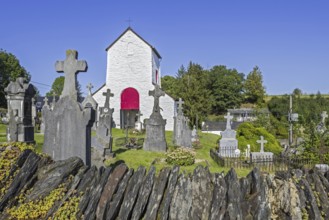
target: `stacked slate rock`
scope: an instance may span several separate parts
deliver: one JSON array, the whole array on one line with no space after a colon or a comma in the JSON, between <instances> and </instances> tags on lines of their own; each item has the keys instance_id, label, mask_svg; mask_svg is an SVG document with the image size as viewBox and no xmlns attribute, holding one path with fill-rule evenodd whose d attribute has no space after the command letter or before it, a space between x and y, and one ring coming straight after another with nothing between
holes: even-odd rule
<instances>
[{"instance_id":1,"label":"stacked slate rock","mask_svg":"<svg viewBox=\"0 0 329 220\"><path fill-rule=\"evenodd\" d=\"M7 186L0 197L0 219L10 219L7 210L14 206L18 207L21 205L20 194L25 193L26 202L41 200L46 197L52 191L60 186L66 186L65 195L48 210L45 219L52 218L62 206L73 198L79 198L77 213L75 213L77 219L185 219L282 219L326 219L329 215L329 172L323 174L315 170L305 171L300 170L282 171L274 174L263 174L256 168L245 177L239 178L233 168L225 175L221 173L212 173L206 168L199 166L189 175L179 172L179 167L169 168L163 168L157 176L154 166L147 171L145 167L140 167L136 170L130 169L124 164L116 164L106 168L86 167L80 158L74 157L61 161L53 162L36 154L30 150L25 150L15 162L9 173L0 184Z\"/></svg>"},{"instance_id":2,"label":"stacked slate rock","mask_svg":"<svg viewBox=\"0 0 329 220\"><path fill-rule=\"evenodd\" d=\"M174 124L173 139L173 143L176 145L184 147L192 147L192 132L190 128L189 127L187 118L184 116L183 111L182 104L184 103L180 97L178 104L177 114L174 118Z\"/></svg>"},{"instance_id":3,"label":"stacked slate rock","mask_svg":"<svg viewBox=\"0 0 329 220\"><path fill-rule=\"evenodd\" d=\"M101 152L101 156L105 156L114 157L115 155L112 151L112 145L113 141L112 132L112 116L114 109L110 107L110 97L113 97L113 95L110 90L111 89L107 89L107 92L102 94L107 97L104 105L105 106L100 108L100 112L98 125L96 129L96 135L97 136L92 139L92 146L96 148L97 150Z\"/></svg>"},{"instance_id":4,"label":"stacked slate rock","mask_svg":"<svg viewBox=\"0 0 329 220\"><path fill-rule=\"evenodd\" d=\"M166 120L162 118L162 116L160 112L159 99L160 97L165 95L165 93L160 89L159 85L155 85L155 89L153 91L149 91L149 95L154 97L154 102L153 111L150 117L150 118L145 121L146 127L146 135L145 140L143 145L143 149L149 151L159 151L166 152L167 150L167 144L165 138L165 130Z\"/></svg>"},{"instance_id":5,"label":"stacked slate rock","mask_svg":"<svg viewBox=\"0 0 329 220\"><path fill-rule=\"evenodd\" d=\"M45 126L43 151L49 155L55 160L63 160L75 156L80 157L87 165L91 165L91 128L95 120L95 111L91 108L83 108L77 100L77 94L76 87L77 81L76 73L87 70L87 65L86 61L77 61L77 51L71 50L66 51L67 56L65 61L57 61L55 65L58 72L65 72L65 82L61 97L52 109L46 106L43 107L42 112Z\"/></svg>"},{"instance_id":6,"label":"stacked slate rock","mask_svg":"<svg viewBox=\"0 0 329 220\"><path fill-rule=\"evenodd\" d=\"M5 89L8 106L8 111L7 124L8 122L7 131L7 142L18 142L35 143L34 138L34 130L32 114L32 99L35 95L36 91L33 85L25 82L25 79L22 77L17 77L16 81L10 82L8 86Z\"/></svg>"}]
</instances>

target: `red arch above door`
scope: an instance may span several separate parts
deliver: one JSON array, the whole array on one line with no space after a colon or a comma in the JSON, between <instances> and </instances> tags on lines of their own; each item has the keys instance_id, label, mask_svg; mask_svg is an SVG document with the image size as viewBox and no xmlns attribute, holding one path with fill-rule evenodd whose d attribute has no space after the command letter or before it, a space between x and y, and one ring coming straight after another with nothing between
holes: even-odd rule
<instances>
[{"instance_id":1,"label":"red arch above door","mask_svg":"<svg viewBox=\"0 0 329 220\"><path fill-rule=\"evenodd\" d=\"M131 87L124 89L121 94L121 110L139 110L139 94L137 90Z\"/></svg>"}]
</instances>

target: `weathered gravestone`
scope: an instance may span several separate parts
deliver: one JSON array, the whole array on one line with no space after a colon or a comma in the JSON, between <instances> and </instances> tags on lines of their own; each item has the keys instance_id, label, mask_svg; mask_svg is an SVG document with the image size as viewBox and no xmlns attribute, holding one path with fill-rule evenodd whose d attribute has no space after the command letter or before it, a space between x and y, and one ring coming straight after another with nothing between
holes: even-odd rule
<instances>
[{"instance_id":1,"label":"weathered gravestone","mask_svg":"<svg viewBox=\"0 0 329 220\"><path fill-rule=\"evenodd\" d=\"M273 153L271 152L264 152L264 144L268 143L267 142L262 135L261 137L260 135L260 140L257 140L257 144L258 143L261 145L260 152L251 152L251 162L255 162L259 163L266 162L272 162L273 160Z\"/></svg>"},{"instance_id":2,"label":"weathered gravestone","mask_svg":"<svg viewBox=\"0 0 329 220\"><path fill-rule=\"evenodd\" d=\"M107 97L104 105L105 106L100 108L100 112L99 121L98 125L96 129L96 137L93 137L92 142L92 146L96 148L100 152L102 157L106 156L113 157L116 155L112 152L112 145L113 141L112 132L112 116L114 109L110 107L110 97L114 97L109 88L106 90L108 91L102 94Z\"/></svg>"},{"instance_id":3,"label":"weathered gravestone","mask_svg":"<svg viewBox=\"0 0 329 220\"><path fill-rule=\"evenodd\" d=\"M45 119L43 114L42 113L41 122L40 129L40 133L44 134L45 130ZM48 103L48 100L47 95L44 99L44 104L42 109L47 108L49 111L50 107Z\"/></svg>"},{"instance_id":4,"label":"weathered gravestone","mask_svg":"<svg viewBox=\"0 0 329 220\"><path fill-rule=\"evenodd\" d=\"M92 96L92 94L91 90L93 87L93 86L90 82L87 86L88 91L88 95L86 97L83 101L82 104L83 108L93 108L95 112L95 119L96 121L98 117L97 113L97 109L98 105L96 101ZM94 123L94 128L96 127L96 123Z\"/></svg>"},{"instance_id":5,"label":"weathered gravestone","mask_svg":"<svg viewBox=\"0 0 329 220\"><path fill-rule=\"evenodd\" d=\"M192 132L190 128L189 127L187 118L185 117L183 113L183 109L182 104L184 103L181 98L179 98L178 105L177 114L174 118L174 124L173 139L173 143L176 145L186 147L192 147L192 139L191 141L192 136Z\"/></svg>"},{"instance_id":6,"label":"weathered gravestone","mask_svg":"<svg viewBox=\"0 0 329 220\"><path fill-rule=\"evenodd\" d=\"M30 143L35 143L34 138L34 128L32 122L32 99L36 93L36 91L33 85L25 82L23 77L18 77L15 82L10 82L8 86L4 90L7 94L8 112L8 116L7 137L7 141L12 142L17 142L15 141Z\"/></svg>"},{"instance_id":7,"label":"weathered gravestone","mask_svg":"<svg viewBox=\"0 0 329 220\"><path fill-rule=\"evenodd\" d=\"M141 120L141 116L143 116L143 115L139 110L137 114L136 113L137 119L137 120L135 124L135 128L139 131L142 131L143 127L143 124Z\"/></svg>"},{"instance_id":8,"label":"weathered gravestone","mask_svg":"<svg viewBox=\"0 0 329 220\"><path fill-rule=\"evenodd\" d=\"M167 146L165 138L165 130L166 120L162 118L162 116L160 112L159 99L160 97L165 95L165 93L160 89L159 85L155 85L155 89L153 91L149 91L149 95L154 97L154 102L153 111L149 119L145 120L146 128L146 137L143 146L144 150L153 151L164 151L164 153L167 149Z\"/></svg>"},{"instance_id":9,"label":"weathered gravestone","mask_svg":"<svg viewBox=\"0 0 329 220\"><path fill-rule=\"evenodd\" d=\"M226 128L225 131L221 132L221 135L222 137L219 144L219 155L223 157L238 157L239 155L236 150L238 149L238 141L236 138L236 131L232 129L231 128L231 120L233 117L233 115L232 117L228 111L227 116L224 116L227 120Z\"/></svg>"},{"instance_id":10,"label":"weathered gravestone","mask_svg":"<svg viewBox=\"0 0 329 220\"><path fill-rule=\"evenodd\" d=\"M48 106L44 106L42 110L45 126L45 130L43 151L53 157L54 160L61 160L76 156L80 157L87 165L91 165L91 128L95 119L95 111L91 108L83 109L77 99L77 93L76 89L77 77L77 72L85 72L87 69L87 65L86 61L77 61L77 51L69 50L66 53L66 61L57 61L55 65L57 72L65 72L65 81L63 90L59 100L51 110Z\"/></svg>"}]
</instances>

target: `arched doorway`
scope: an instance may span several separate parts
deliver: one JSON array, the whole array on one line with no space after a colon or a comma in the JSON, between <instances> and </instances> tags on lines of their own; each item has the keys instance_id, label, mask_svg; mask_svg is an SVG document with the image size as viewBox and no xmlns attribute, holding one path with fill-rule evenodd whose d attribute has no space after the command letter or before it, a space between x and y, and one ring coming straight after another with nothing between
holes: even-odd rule
<instances>
[{"instance_id":1,"label":"arched doorway","mask_svg":"<svg viewBox=\"0 0 329 220\"><path fill-rule=\"evenodd\" d=\"M136 116L139 111L140 106L139 99L139 94L137 90L131 87L128 87L122 91L121 96L120 123L121 121L120 126L122 129L127 127L128 125L128 128L134 128L137 118Z\"/></svg>"}]
</instances>

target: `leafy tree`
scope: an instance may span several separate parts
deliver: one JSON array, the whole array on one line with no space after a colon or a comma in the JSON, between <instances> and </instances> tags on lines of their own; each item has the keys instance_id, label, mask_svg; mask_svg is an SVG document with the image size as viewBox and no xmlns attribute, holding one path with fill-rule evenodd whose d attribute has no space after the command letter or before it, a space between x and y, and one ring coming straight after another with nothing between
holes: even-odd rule
<instances>
[{"instance_id":1,"label":"leafy tree","mask_svg":"<svg viewBox=\"0 0 329 220\"><path fill-rule=\"evenodd\" d=\"M242 152L246 150L248 143L250 146L251 151L255 152L259 152L260 148L260 145L255 141L259 140L260 136L262 136L268 141L266 145L265 143L264 150L267 151L272 152L276 154L280 154L282 150L282 149L279 143L275 137L275 136L268 132L264 127L260 126L257 125L250 122L245 122L241 124L240 124L237 130L237 137L239 145L239 148Z\"/></svg>"},{"instance_id":2,"label":"leafy tree","mask_svg":"<svg viewBox=\"0 0 329 220\"><path fill-rule=\"evenodd\" d=\"M302 90L298 88L296 88L294 89L292 94L295 96L300 97L302 94Z\"/></svg>"},{"instance_id":3,"label":"leafy tree","mask_svg":"<svg viewBox=\"0 0 329 220\"><path fill-rule=\"evenodd\" d=\"M215 66L209 70L207 80L207 89L209 89L211 93L211 98L213 99L212 114L222 114L226 112L230 108L239 108L243 100L243 93L242 95L243 90L244 74L239 72L234 69L227 69L226 66Z\"/></svg>"},{"instance_id":4,"label":"leafy tree","mask_svg":"<svg viewBox=\"0 0 329 220\"><path fill-rule=\"evenodd\" d=\"M259 67L255 66L252 71L248 74L244 85L246 100L251 103L260 104L264 102L265 92L265 88L263 85L263 77Z\"/></svg>"},{"instance_id":5,"label":"leafy tree","mask_svg":"<svg viewBox=\"0 0 329 220\"><path fill-rule=\"evenodd\" d=\"M56 95L56 96L60 96L62 93L64 86L65 78L64 76L60 76L55 79L51 87L51 90L45 94L49 97L53 96L54 91ZM82 96L81 87L80 83L77 81L76 87L78 97L78 101L80 101L82 100Z\"/></svg>"},{"instance_id":6,"label":"leafy tree","mask_svg":"<svg viewBox=\"0 0 329 220\"><path fill-rule=\"evenodd\" d=\"M25 77L26 82L29 82L31 77L24 67L21 66L19 60L12 54L0 49L0 101L0 107L7 108L7 101L6 101L4 89L7 87L10 82L11 81L15 81L17 77Z\"/></svg>"},{"instance_id":7,"label":"leafy tree","mask_svg":"<svg viewBox=\"0 0 329 220\"><path fill-rule=\"evenodd\" d=\"M161 88L169 95L175 99L177 99L179 98L177 92L177 88L179 85L179 80L172 76L165 76L161 78Z\"/></svg>"},{"instance_id":8,"label":"leafy tree","mask_svg":"<svg viewBox=\"0 0 329 220\"><path fill-rule=\"evenodd\" d=\"M211 108L211 102L209 99L210 95L210 91L206 87L206 73L200 65L190 62L186 72L182 74L178 80L179 84L177 88L177 97L184 99L184 111L185 115L190 119L190 125L195 125L198 117L198 126L200 125L202 120L206 118Z\"/></svg>"}]
</instances>

